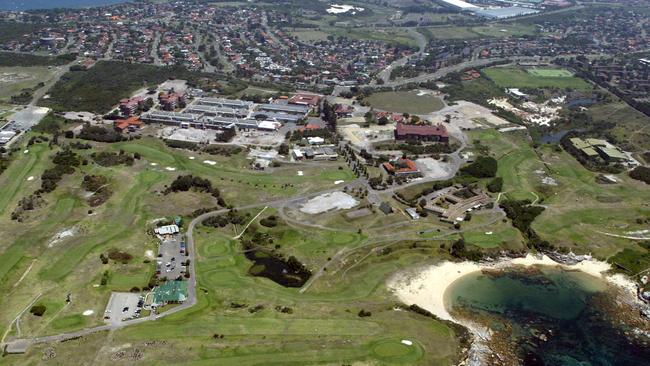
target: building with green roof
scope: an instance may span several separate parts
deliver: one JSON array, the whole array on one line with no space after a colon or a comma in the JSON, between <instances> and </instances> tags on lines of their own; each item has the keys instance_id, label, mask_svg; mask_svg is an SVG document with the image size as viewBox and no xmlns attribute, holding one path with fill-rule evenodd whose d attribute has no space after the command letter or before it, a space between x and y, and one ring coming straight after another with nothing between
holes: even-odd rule
<instances>
[{"instance_id":1,"label":"building with green roof","mask_svg":"<svg viewBox=\"0 0 650 366\"><path fill-rule=\"evenodd\" d=\"M590 144L580 138L570 138L570 141L575 148L580 150L583 149L590 147Z\"/></svg>"},{"instance_id":2,"label":"building with green roof","mask_svg":"<svg viewBox=\"0 0 650 366\"><path fill-rule=\"evenodd\" d=\"M601 153L601 155L605 160L610 161L627 161L628 157L623 153L619 150L615 148L608 148L602 147L598 149Z\"/></svg>"},{"instance_id":3,"label":"building with green roof","mask_svg":"<svg viewBox=\"0 0 650 366\"><path fill-rule=\"evenodd\" d=\"M182 303L187 299L188 295L187 285L187 281L175 281L168 281L163 284L156 287L153 291L153 300L152 305L156 307L171 303Z\"/></svg>"},{"instance_id":4,"label":"building with green roof","mask_svg":"<svg viewBox=\"0 0 650 366\"><path fill-rule=\"evenodd\" d=\"M593 148L591 147L587 147L580 150L580 151L589 158L594 158L599 156L598 152Z\"/></svg>"},{"instance_id":5,"label":"building with green roof","mask_svg":"<svg viewBox=\"0 0 650 366\"><path fill-rule=\"evenodd\" d=\"M590 138L583 139L575 137L577 138L570 138L569 140L573 146L575 148L581 152L587 159L594 159L601 158L607 162L625 162L631 160L628 156L616 147L605 140L602 139Z\"/></svg>"},{"instance_id":6,"label":"building with green roof","mask_svg":"<svg viewBox=\"0 0 650 366\"><path fill-rule=\"evenodd\" d=\"M590 138L588 138L584 141L591 146L598 147L607 147L611 145L605 140L601 139Z\"/></svg>"}]
</instances>

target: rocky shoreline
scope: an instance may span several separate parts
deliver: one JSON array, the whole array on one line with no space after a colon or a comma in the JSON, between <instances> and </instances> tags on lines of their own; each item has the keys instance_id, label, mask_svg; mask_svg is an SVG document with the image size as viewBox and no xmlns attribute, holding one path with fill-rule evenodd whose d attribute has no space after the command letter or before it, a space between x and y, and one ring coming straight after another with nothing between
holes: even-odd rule
<instances>
[{"instance_id":1,"label":"rocky shoreline","mask_svg":"<svg viewBox=\"0 0 650 366\"><path fill-rule=\"evenodd\" d=\"M552 266L571 271L580 271L605 280L615 295L616 304L623 306L610 313L614 314L619 313L625 309L626 314L639 314L647 306L638 297L636 283L621 274L610 275L606 273L612 268L608 263L597 261L587 255L583 256L568 254L553 253L549 255L506 256L478 263L474 262L444 262L434 265L412 269L395 275L388 280L388 288L398 299L407 305L414 304L430 312L438 318L456 323L468 329L472 336L472 343L461 365L521 365L521 359L515 354L506 329L494 332L482 321L466 314L450 314L445 304L444 296L447 289L457 280L469 274L480 271L488 273L516 267L533 270L536 265ZM633 322L640 335L650 330L642 326L644 318L636 316L640 322ZM536 339L541 342L549 336L543 331L539 331Z\"/></svg>"}]
</instances>

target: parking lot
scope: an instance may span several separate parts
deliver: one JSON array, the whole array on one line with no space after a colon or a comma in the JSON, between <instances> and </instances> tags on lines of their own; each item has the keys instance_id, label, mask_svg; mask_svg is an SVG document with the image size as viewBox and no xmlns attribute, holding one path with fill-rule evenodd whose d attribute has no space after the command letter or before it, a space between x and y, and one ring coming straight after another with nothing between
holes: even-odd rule
<instances>
[{"instance_id":1,"label":"parking lot","mask_svg":"<svg viewBox=\"0 0 650 366\"><path fill-rule=\"evenodd\" d=\"M186 253L181 252L181 235L169 235L162 240L159 249L157 260L157 265L156 270L160 279L164 277L170 280L176 279L184 274L185 266L181 265L186 259Z\"/></svg>"},{"instance_id":2,"label":"parking lot","mask_svg":"<svg viewBox=\"0 0 650 366\"><path fill-rule=\"evenodd\" d=\"M113 292L111 295L104 314L104 322L111 324L118 324L123 321L133 319L139 317L145 299L138 293L131 293Z\"/></svg>"},{"instance_id":3,"label":"parking lot","mask_svg":"<svg viewBox=\"0 0 650 366\"><path fill-rule=\"evenodd\" d=\"M28 106L13 114L13 115L9 117L10 122L13 122L10 128L20 130L27 130L39 123L42 118L49 112L49 108Z\"/></svg>"}]
</instances>

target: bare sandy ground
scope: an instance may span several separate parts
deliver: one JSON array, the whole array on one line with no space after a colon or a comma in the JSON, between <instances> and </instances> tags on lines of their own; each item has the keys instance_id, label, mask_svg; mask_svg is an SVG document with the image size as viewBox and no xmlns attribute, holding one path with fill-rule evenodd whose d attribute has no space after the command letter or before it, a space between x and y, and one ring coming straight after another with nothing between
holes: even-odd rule
<instances>
[{"instance_id":1,"label":"bare sandy ground","mask_svg":"<svg viewBox=\"0 0 650 366\"><path fill-rule=\"evenodd\" d=\"M300 209L301 212L312 214L316 214L326 212L332 210L349 209L358 205L360 203L351 196L346 193L337 191L331 193L327 193L313 198L306 202Z\"/></svg>"}]
</instances>

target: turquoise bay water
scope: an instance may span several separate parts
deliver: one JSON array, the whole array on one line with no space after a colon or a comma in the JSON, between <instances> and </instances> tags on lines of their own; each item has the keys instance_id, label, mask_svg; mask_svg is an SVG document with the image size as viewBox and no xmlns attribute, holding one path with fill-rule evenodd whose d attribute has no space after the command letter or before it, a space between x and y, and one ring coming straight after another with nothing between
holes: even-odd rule
<instances>
[{"instance_id":1,"label":"turquoise bay water","mask_svg":"<svg viewBox=\"0 0 650 366\"><path fill-rule=\"evenodd\" d=\"M650 348L625 336L623 332L628 329L611 320L600 305L605 298L603 292L607 287L601 280L580 272L569 272L549 267L540 267L541 271L532 273L514 269L492 274L475 273L463 277L450 286L445 294L446 307L453 312L457 311L488 320L494 330L503 330L506 323L512 327L510 342L526 365L608 366L650 365Z\"/></svg>"},{"instance_id":2,"label":"turquoise bay water","mask_svg":"<svg viewBox=\"0 0 650 366\"><path fill-rule=\"evenodd\" d=\"M120 3L128 2L130 0L0 0L0 10L6 10L21 11L35 9L69 8L91 7L96 6L110 5Z\"/></svg>"}]
</instances>

